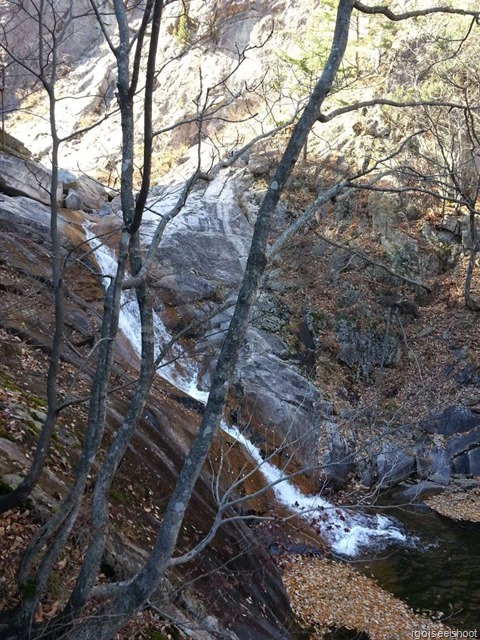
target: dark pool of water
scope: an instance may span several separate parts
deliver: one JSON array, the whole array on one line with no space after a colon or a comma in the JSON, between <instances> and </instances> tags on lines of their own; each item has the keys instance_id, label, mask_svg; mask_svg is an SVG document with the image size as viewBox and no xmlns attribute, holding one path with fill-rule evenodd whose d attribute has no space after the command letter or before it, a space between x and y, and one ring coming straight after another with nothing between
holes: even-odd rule
<instances>
[{"instance_id":1,"label":"dark pool of water","mask_svg":"<svg viewBox=\"0 0 480 640\"><path fill-rule=\"evenodd\" d=\"M397 545L377 553L374 557L360 558L353 564L368 575L373 575L381 586L402 599L412 608L424 612L441 611L446 622L451 628L472 631L477 630L480 638L480 523L456 523L440 516L427 509L415 508L394 508L384 512L398 519L412 538L418 538L411 546Z\"/></svg>"}]
</instances>

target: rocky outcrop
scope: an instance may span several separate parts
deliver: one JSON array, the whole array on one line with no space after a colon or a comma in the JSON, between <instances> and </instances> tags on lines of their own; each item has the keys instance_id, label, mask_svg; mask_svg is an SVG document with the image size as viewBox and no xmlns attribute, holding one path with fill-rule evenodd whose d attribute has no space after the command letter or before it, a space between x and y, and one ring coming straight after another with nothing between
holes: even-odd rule
<instances>
[{"instance_id":1,"label":"rocky outcrop","mask_svg":"<svg viewBox=\"0 0 480 640\"><path fill-rule=\"evenodd\" d=\"M108 200L108 194L106 189L98 182L86 175L81 175L77 176L70 172L65 170L59 170L59 180L62 184L63 192L65 196L64 205L66 208L91 212L92 211L98 211Z\"/></svg>"},{"instance_id":2,"label":"rocky outcrop","mask_svg":"<svg viewBox=\"0 0 480 640\"><path fill-rule=\"evenodd\" d=\"M47 207L50 206L51 171L42 165L32 160L31 154L24 144L4 132L5 138L4 150L0 139L0 192L8 196L28 198ZM108 199L107 191L100 183L85 175L76 176L71 172L59 169L56 199L58 206L78 210L95 211L101 208ZM17 209L20 216L26 217L20 213L25 207L27 201L19 201Z\"/></svg>"},{"instance_id":3,"label":"rocky outcrop","mask_svg":"<svg viewBox=\"0 0 480 640\"><path fill-rule=\"evenodd\" d=\"M11 197L0 193L0 218L7 223L12 220L21 221L28 221L36 225L47 227L50 225L51 212L50 208L39 202L23 196Z\"/></svg>"},{"instance_id":4,"label":"rocky outcrop","mask_svg":"<svg viewBox=\"0 0 480 640\"><path fill-rule=\"evenodd\" d=\"M328 444L322 458L322 474L328 485L336 489L340 489L344 487L355 473L356 469L355 457L350 446L345 437L341 435L336 424L327 420L324 425Z\"/></svg>"},{"instance_id":5,"label":"rocky outcrop","mask_svg":"<svg viewBox=\"0 0 480 640\"><path fill-rule=\"evenodd\" d=\"M251 424L253 428L257 427L261 436L268 439L270 432L274 441L268 444L280 447L287 455L293 455L300 461L301 465L314 470L318 467L318 440L329 406L325 403L316 387L304 377L296 366L282 359L286 352L286 347L281 341L258 330L252 329L248 333L246 344L239 361L236 377L236 395L245 424Z\"/></svg>"},{"instance_id":6,"label":"rocky outcrop","mask_svg":"<svg viewBox=\"0 0 480 640\"><path fill-rule=\"evenodd\" d=\"M13 156L9 154L0 153L0 191L7 195L16 196L25 196L31 199L46 205L50 205L50 188L51 174L49 170L37 163L26 159ZM62 198L62 187L59 185L56 196L56 200L60 205Z\"/></svg>"},{"instance_id":7,"label":"rocky outcrop","mask_svg":"<svg viewBox=\"0 0 480 640\"><path fill-rule=\"evenodd\" d=\"M401 350L398 338L384 330L382 333L372 327L362 328L355 319L342 314L337 321L336 337L339 343L339 349L338 360L355 371L358 377L368 382L373 382L373 374L379 367L397 365L401 356Z\"/></svg>"},{"instance_id":8,"label":"rocky outcrop","mask_svg":"<svg viewBox=\"0 0 480 640\"><path fill-rule=\"evenodd\" d=\"M21 159L32 160L32 154L30 150L19 140L14 137L4 130L0 134L0 151L8 155L12 155Z\"/></svg>"},{"instance_id":9,"label":"rocky outcrop","mask_svg":"<svg viewBox=\"0 0 480 640\"><path fill-rule=\"evenodd\" d=\"M449 485L453 474L472 476L480 476L480 414L463 405L457 405L448 407L416 425L402 425L395 428L401 432L401 437L395 439L392 435L392 429L386 429L385 438L379 443L375 441L366 446L364 452L356 452L352 442L347 442L334 427L329 430L328 446L324 455L326 479L335 486L342 486L350 474L357 476L367 486L375 486L385 489L396 485L409 478L427 482L431 485Z\"/></svg>"},{"instance_id":10,"label":"rocky outcrop","mask_svg":"<svg viewBox=\"0 0 480 640\"><path fill-rule=\"evenodd\" d=\"M191 305L202 300L224 300L229 291L237 289L241 281L253 230L252 226L238 205L236 191L241 186L225 174L206 187L202 186L191 194L183 211L168 225L157 254L157 265L153 287L160 292L162 300L170 306ZM146 243L158 221L158 215L169 210L176 200L176 187L148 201L153 212L143 230Z\"/></svg>"},{"instance_id":11,"label":"rocky outcrop","mask_svg":"<svg viewBox=\"0 0 480 640\"><path fill-rule=\"evenodd\" d=\"M241 640L268 640L273 637L292 638L289 604L278 572L267 553L256 544L251 528L239 521L223 526L214 543L187 572L194 585L167 606L195 626L208 625L204 635L197 634L198 640L220 635ZM20 394L42 397L45 377L40 364L30 358L24 368L29 343L34 353L48 352L53 328L50 277L50 252L48 230L44 224L33 225L28 214L0 220L2 244L0 267L3 310L1 328L14 332L13 347L20 345L14 355L8 355L10 388L18 383L14 376L22 376ZM198 422L199 414L186 408L177 399L162 392L145 407L145 416L122 464L115 496L122 500L132 486L143 496L143 487L149 486L155 495L155 504L162 504L172 487ZM88 357L99 321L101 306L101 282L94 265L79 244L83 236L80 217L74 224L66 225L64 242L75 258L65 275L67 336L62 349L62 369L72 362L87 390L91 373ZM145 555L141 543L115 538L108 543L104 559L104 569L109 576L123 577L131 574ZM204 532L206 524L212 520L215 509L211 494L211 479L206 471L197 482L183 531ZM61 428L55 441L55 473L64 479L64 472L77 455L82 426L81 412L76 409L65 435ZM0 438L1 461L0 470L12 486L18 483L29 463L18 444L5 439ZM55 508L57 498L66 491L66 484L45 473L39 491L33 498L42 501L47 511ZM114 433L121 418L128 411L128 398L112 396L108 406L107 433ZM24 421L31 437L35 438L33 414L2 403L0 410L6 409L12 420ZM113 376L120 385L129 383L127 368L120 355L126 351L119 349L120 362L114 368ZM156 529L158 523L149 510L138 512L131 520ZM175 598L178 593L177 587L187 580L181 570L172 576ZM6 344L1 342L2 364L6 362ZM27 199L11 198L19 206ZM246 462L245 457L240 456L240 469ZM182 543L192 542L189 533Z\"/></svg>"},{"instance_id":12,"label":"rocky outcrop","mask_svg":"<svg viewBox=\"0 0 480 640\"><path fill-rule=\"evenodd\" d=\"M212 372L232 314L237 292L242 279L253 229L254 211L246 211L244 201L238 196L249 183L239 174L224 172L210 184L201 186L190 196L184 209L167 228L157 253L158 261L154 270L152 285L165 321L173 333L182 328L188 318L199 320L206 316L210 318L207 324L196 328L193 336L197 341L197 357L202 361L200 383L208 390ZM320 430L329 408L316 387L303 375L297 363L292 360L287 346L275 332L288 322L288 313L276 299L275 292L263 290L260 295L253 316L253 325L249 332L238 365L234 385L234 400L237 404L237 415L242 421L241 427L249 424L255 438L266 447L280 447L286 455L293 455L300 466L318 469L317 449ZM150 208L149 221L143 228L144 241L148 242L162 212L168 212L174 199L168 189L157 189L157 196L149 201Z\"/></svg>"}]
</instances>

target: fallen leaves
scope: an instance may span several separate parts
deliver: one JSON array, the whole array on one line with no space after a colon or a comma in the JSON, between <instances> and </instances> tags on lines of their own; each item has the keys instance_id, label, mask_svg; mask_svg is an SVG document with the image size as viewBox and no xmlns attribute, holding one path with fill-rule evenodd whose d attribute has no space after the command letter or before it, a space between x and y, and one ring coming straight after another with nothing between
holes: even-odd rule
<instances>
[{"instance_id":1,"label":"fallen leaves","mask_svg":"<svg viewBox=\"0 0 480 640\"><path fill-rule=\"evenodd\" d=\"M425 503L430 507L442 515L458 521L459 520L475 522L480 522L480 488L474 488L468 491L462 490L439 494L431 496L425 499Z\"/></svg>"},{"instance_id":2,"label":"fallen leaves","mask_svg":"<svg viewBox=\"0 0 480 640\"><path fill-rule=\"evenodd\" d=\"M29 511L26 510L20 513L16 512L8 512L0 516L0 530L2 543L0 549L0 588L0 611L16 603L16 597L14 590L16 569L18 566L19 560L27 543L37 529L37 525L33 522Z\"/></svg>"},{"instance_id":3,"label":"fallen leaves","mask_svg":"<svg viewBox=\"0 0 480 640\"><path fill-rule=\"evenodd\" d=\"M294 611L306 627L313 626L318 634L313 637L320 639L326 630L341 627L367 633L372 640L406 640L412 638L412 631L420 631L448 629L441 624L415 614L401 601L379 587L374 581L359 573L347 565L322 558L306 558L298 556L284 566L283 580Z\"/></svg>"}]
</instances>

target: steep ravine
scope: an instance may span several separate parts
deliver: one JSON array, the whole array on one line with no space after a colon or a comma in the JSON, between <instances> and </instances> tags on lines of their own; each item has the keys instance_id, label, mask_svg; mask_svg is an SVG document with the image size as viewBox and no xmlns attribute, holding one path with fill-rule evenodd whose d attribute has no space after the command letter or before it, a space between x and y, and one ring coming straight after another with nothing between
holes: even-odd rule
<instances>
[{"instance_id":1,"label":"steep ravine","mask_svg":"<svg viewBox=\"0 0 480 640\"><path fill-rule=\"evenodd\" d=\"M189 350L190 365L179 363L179 371L172 373L174 386L158 382L140 431L135 438L112 497L112 512L121 532L119 539L114 536L106 558L108 571L121 576L135 563L139 550L152 535L148 528L153 526L198 419L184 391L192 391L197 359L206 358L203 368L206 388L212 349ZM9 334L4 334L3 348L24 376L20 382L12 373L12 367L4 367L4 376L16 400L3 403L4 416L11 415L7 433L25 452L32 443L32 435L19 425L25 424L25 414L11 406L32 393L39 398L43 396L42 373L45 363L37 347L48 351L51 328L48 251L49 242L44 224L48 217L48 209L22 197L5 196L1 204L4 252L2 286L4 292L2 321ZM239 638L267 638L288 626L288 605L277 571L269 558L256 544L249 528L239 523L224 529L196 569L197 581L195 591L203 604L203 615L214 613L220 621L229 622ZM69 336L63 352L65 363L64 383L89 351L98 325L101 284L95 263L89 258L84 238L85 214L63 209L62 226L66 246L73 249L67 282L67 312ZM218 198L218 184L207 188L207 198L199 192L195 195L195 218L186 209L185 219L175 222L165 244L180 242L178 234L195 234L197 248L201 248L204 233L207 249L200 252L202 261L192 272L193 279L217 274L217 266L208 274L209 259L222 263L224 245L229 265L235 264L235 254L230 246L218 239L239 215L235 210L236 199L230 194L225 201ZM273 406L295 406L295 412L316 410L316 403L307 404L297 382L288 390L289 380L301 381L302 389L313 388L297 365L284 358L288 351L286 345L272 333L257 327L250 335L242 366L251 372L257 360L270 372L266 398L282 385L286 389ZM175 301L171 295L183 296L184 266L167 267L160 260L155 283L161 300L166 290L168 295L159 306L160 315L174 327L202 312L194 285L187 289L189 298ZM64 489L63 481L67 479L69 462L74 460L81 422L80 416L67 415L55 443L50 471L38 499L44 506L53 505ZM205 514L212 512L208 473L198 485L186 527L185 542L205 526ZM262 404L259 386L267 375L256 372L256 391L261 420L250 410L250 437L258 432L263 453L250 449L255 459L272 449L272 441L262 439L261 423L268 414L269 404ZM2 476L13 485L27 461L17 454L9 438L1 440L6 457L2 462ZM129 377L129 363L134 361L135 353L128 341L119 340L119 363L115 369L115 380L120 383ZM233 284L224 285L220 279L221 290L214 284L215 295L199 298L210 311L223 300ZM118 416L124 413L128 397L121 394L110 403L108 424L114 428ZM193 594L182 596L179 614L191 616L196 607ZM272 507L272 493L250 505L253 512L264 513ZM232 607L238 612L238 598L246 598L246 616L232 616ZM90 217L104 232L116 219ZM210 584L215 585L220 578L226 586L212 601ZM232 549L246 552L230 566L228 562ZM245 408L231 406L231 414L238 423ZM165 257L181 259L180 251L162 249ZM211 259L208 250L212 229L217 238L210 251L215 252ZM238 469L246 463L241 450L236 452ZM88 389L88 368L80 383L82 389ZM212 453L212 460L221 453L221 438ZM138 498L137 487L152 485L150 489ZM249 576L248 581L237 582L236 571ZM182 276L174 285L166 278L175 273ZM313 476L303 489L309 491L316 481ZM209 573L226 560L228 568ZM258 477L246 490L253 490L261 482ZM306 460L301 447L296 453L298 460ZM161 468L162 486L154 479ZM173 577L173 588L183 580ZM240 379L249 384L245 370ZM136 522L125 530L122 523ZM219 277L229 277L226 267ZM121 559L127 549L128 564ZM21 338L17 348L13 335ZM276 382L271 386L271 375L276 375ZM163 192L162 207L168 201ZM298 494L293 494L292 502L298 501ZM205 206L205 222L200 214ZM275 312L270 311L270 318L275 320ZM216 198L208 196L209 188ZM293 404L296 395L300 404ZM271 423L266 433L272 433ZM236 440L241 437L232 431Z\"/></svg>"},{"instance_id":2,"label":"steep ravine","mask_svg":"<svg viewBox=\"0 0 480 640\"><path fill-rule=\"evenodd\" d=\"M381 583L416 607L451 614L464 609L451 623L473 628L478 607L477 591L473 588L476 524L465 534L462 525L422 517L424 506L391 516L364 509L383 489L400 489L400 503L421 503L423 493L455 489L466 496L480 474L480 350L477 314L465 308L462 291L468 254L468 219L464 212L405 195L360 192L328 202L272 262L262 287L228 399L223 433L219 434L195 492L180 543L182 551L201 535L214 512L210 474L229 453L229 469L223 468L224 485L256 463L262 466L241 488L247 494L308 466L308 471L245 503L242 514L287 516L289 524L255 528L242 521L226 526L196 565L171 574L172 606L165 614L194 627L197 640L216 638L216 627L233 640L295 638L298 631L278 569L268 553L304 551L295 574L303 589L307 574L313 590L290 600L318 611L319 596L347 611L354 609L334 567L316 556L335 552L356 557L363 567L391 541L399 540L371 568ZM169 226L159 248L150 281L158 317L156 336L159 342L190 325L188 333L173 353L175 362L158 376L142 421L111 492L112 532L102 569L107 577L124 577L134 570L152 541L173 481L195 432L242 275L257 210L285 139L281 135L252 149L210 183L199 181L181 214ZM172 123L192 116L199 87L212 87L212 105L222 104L218 119L204 124L201 154L206 168L213 157L228 158L246 140L291 115L292 101L279 96L296 90L296 71L281 65L287 42L299 53L291 25L300 33L311 34L319 2L286 3L281 0L193 0L185 36L175 3L167 5L161 41L154 113L155 128L168 130L154 141L154 180L141 233L145 247L160 217L196 165L198 131L194 122L169 130ZM48 227L48 170L35 162L26 147L9 137L0 157L0 294L0 448L0 475L13 486L23 473L45 408L43 383L52 330ZM61 392L65 393L77 368L84 367L74 391L87 396L92 373L89 355L97 335L101 311L102 277L114 266L119 200L83 172L116 188L120 155L119 116L113 113L102 125L61 145L61 164L74 172L60 171L61 228L67 259L67 332L62 354ZM317 191L389 150L397 132L411 124L378 110L318 125L274 218L274 238L309 205ZM98 29L90 25L73 33L57 86L59 127L62 135L116 109L114 63ZM46 471L35 497L35 517L44 517L63 495L80 447L85 410L82 406L63 415ZM26 86L26 108L11 113L6 127L31 147L36 160L49 161L50 141L44 118L46 97ZM127 300L112 383L121 387L135 377L138 349L136 306ZM385 89L383 69L390 66L396 83L397 56L412 48L399 36L375 69L374 80L346 99L368 98ZM108 441L129 404L128 388L112 396L108 411ZM111 254L110 266L91 256L85 229L105 239ZM238 63L238 47L253 46L227 87L216 83ZM361 605L392 604L374 588ZM15 566L15 535L10 531L12 544L0 561ZM367 43L371 50L385 34L374 28ZM249 88L234 105L223 104L224 94L234 95ZM15 106L16 86L5 92L9 108ZM314 508L313 516L297 517L302 508ZM143 116L141 103L134 114L137 126ZM187 38L199 36L199 43L190 49ZM412 615L402 610L403 629ZM386 633L399 629L397 618ZM216 21L208 21L214 3ZM346 571L345 583L357 583ZM334 624L347 626L341 615ZM371 627L356 625L373 636Z\"/></svg>"},{"instance_id":3,"label":"steep ravine","mask_svg":"<svg viewBox=\"0 0 480 640\"><path fill-rule=\"evenodd\" d=\"M332 545L333 552L349 556L355 556L361 548L374 543L377 547L395 540L407 541L406 536L399 531L394 522L384 517L371 518L365 515L350 513L334 506L319 495L304 496L282 470L277 468L269 459L264 460L260 449L252 443L244 433L245 427L230 426L224 419L221 429L242 445L263 477L266 484L271 484L276 500L301 516L309 523L316 522L319 534ZM198 389L199 373L193 354L183 353L180 345L175 345L169 355L172 362L159 369L158 375L201 405L206 403L208 392ZM203 221L199 213L202 205L207 208L208 220L218 222L221 215L228 221L230 211L235 204L224 176L220 175L208 188L201 199L197 197L188 202L179 222L171 226L182 229L188 224L184 219L189 217L191 208L195 207L195 220L201 225ZM127 291L123 295L119 323L120 330L130 343L137 356L141 355L141 345L139 338L141 331L140 316L135 298L132 293ZM104 274L105 287L118 270L115 255L109 248L102 245L95 233L91 224L87 223L85 229L87 239L94 252L94 258L98 263L100 273ZM155 341L158 347L172 340L159 317L155 312L154 321ZM162 200L150 205L149 212L158 218L169 211L169 199L164 193ZM231 227L220 228L226 239L233 238ZM215 202L213 214L207 204ZM189 253L191 261L195 265L195 254ZM176 255L179 251L171 249L171 254ZM177 292L181 296L182 288L178 286ZM302 446L300 458L305 459ZM215 247L224 244L217 240ZM208 228L209 241L212 234ZM217 195L213 200L211 192ZM150 237L148 230L144 235Z\"/></svg>"},{"instance_id":4,"label":"steep ravine","mask_svg":"<svg viewBox=\"0 0 480 640\"><path fill-rule=\"evenodd\" d=\"M228 242L231 231L231 220L237 220L236 208L239 204L235 194L238 175L233 173L229 183L224 175L204 191L198 190L187 204L185 211L167 233L164 244L159 253L160 261L168 259L166 272L181 274L181 279L169 279L159 267L159 276L154 285L161 292L168 288L167 296L159 307L165 318L172 318L171 309L168 314L166 307L187 308L192 315L199 313L206 300L202 295L196 296L194 286L183 287L186 265L181 262L184 258L181 248L185 238L185 246L189 246L189 233L195 238L195 246L200 256L189 254L189 264L195 265L191 272L193 278L203 277L210 282L217 281L216 297L209 300L209 310L226 298L218 293L227 268L219 269L225 255L225 264L234 264L235 254ZM328 534L338 526L339 537L333 535L333 551L341 554L352 555L361 550L362 564L373 552L367 545L372 545L375 552L390 539L403 540L393 557L399 559L398 566L402 565L402 558L424 556L430 547L435 558L435 566L441 567L439 559L447 550L454 536L457 542L459 568L465 564L465 549L469 545L461 526L452 525L447 533L448 527L437 526L436 531L431 532L429 525L425 525L420 513L416 518L414 509L410 517L403 518L400 510L400 520L405 520L403 533L393 528L389 532L392 522L387 519L374 525L367 518L363 520L340 509L333 512L336 522L323 515L325 528L319 527L322 536L332 544L332 535ZM256 368L256 377L258 384L277 389L291 380L292 370L298 378L302 374L298 364L279 359L280 364L275 372L277 379L272 386L266 373L257 372L262 366L262 358L267 356L269 350L278 349L278 330L272 334L271 327L275 320L275 311L270 310L270 315L264 314L260 321L266 324L250 333L246 350L250 366L249 372ZM389 442L387 452L393 453L390 457L384 454L382 460L384 477L379 478L385 486L390 486L413 474L408 465L408 450L405 444L405 435L400 434L397 438L389 432ZM277 500L295 511L305 509L310 512L307 520L318 520L322 510L331 508L318 498L304 496L286 482L276 486L275 496ZM451 610L453 622L462 628L472 629L476 609L475 600L469 597L471 574L465 571L465 580L456 578L451 584L456 594L457 611ZM456 429L468 434L469 442L475 442L475 433L470 433L476 422L475 412L460 407L456 410L448 410L426 422L423 428L427 430L435 420L439 422L439 429ZM230 427L224 424L224 429L242 443L253 457L263 468L262 473L268 481L278 481L282 474L267 461L262 461L260 450L249 442L236 426ZM444 613L448 603L440 588L436 590L433 584L427 590L432 600L409 598L410 606L435 611L440 610ZM410 579L388 579L389 588L395 593L404 596L408 593L408 584L415 584L421 573L424 585L430 583L423 568L418 575L413 568L409 573ZM197 390L192 382L197 378L194 369L190 366L176 379L178 384L198 399L203 399L205 392ZM254 436L262 433L263 426L256 416L256 410L263 412L262 403L265 390L257 388L256 405L249 415L251 424L246 433ZM169 206L168 188L158 192L162 195L152 198L150 210L154 222ZM397 572L397 563L381 559L368 566L383 582L388 571ZM422 486L430 490L440 487L442 479L433 477ZM325 429L327 423L332 424L333 416L323 415L323 424L320 428L320 432ZM214 253L209 256L211 235L216 239ZM305 462L304 450L301 446L296 452L297 457ZM287 392L276 399L278 403L285 402L289 397ZM239 242L238 255L240 261L243 256L244 247ZM235 424L243 413L235 409ZM450 443L462 437L451 433ZM272 356L270 356L268 367L271 375L272 369ZM442 583L448 593L448 577ZM200 349L196 356L204 357L204 350ZM162 288L162 277L168 284L166 288ZM378 465L378 459L374 454L371 459ZM443 462L445 470L449 463L447 459ZM282 354L285 359L286 348L284 344ZM427 438L424 444L428 451L429 443ZM266 451L271 451L271 445L267 444ZM257 431L251 427L258 423ZM173 267L173 260L180 261ZM224 241L218 238L224 233ZM144 237L151 235L147 230ZM240 376L248 377L243 371ZM266 443L261 439L264 450ZM104 220L101 227L108 223ZM245 173L239 179L245 179ZM237 233L237 242L241 235ZM301 242L305 251L305 242ZM409 544L405 544L409 537Z\"/></svg>"},{"instance_id":5,"label":"steep ravine","mask_svg":"<svg viewBox=\"0 0 480 640\"><path fill-rule=\"evenodd\" d=\"M13 215L11 210L2 214L2 403L1 472L3 481L14 486L28 464L28 456L35 437L33 411L39 410L42 416L46 360L52 329L48 229L35 221L35 204L23 201L24 219ZM194 587L180 590L169 613L200 627L208 616L209 624L231 629L232 638L290 636L290 609L278 572L267 554L256 543L248 527L240 521L223 528L212 547L195 566L187 569L189 581L194 579ZM153 538L156 522L197 423L198 414L186 407L181 393L167 384L156 383L140 429L133 441L111 496L114 534L105 559L105 570L112 576L125 577L136 565ZM98 326L101 285L94 263L87 257L81 225L85 217L64 209L62 216L66 247L72 250L70 267L67 271L67 339L62 354L61 390L66 391L72 375L90 351ZM82 406L62 416L47 471L35 496L39 511L52 509L65 491L77 454L85 415ZM199 535L208 522L212 509L209 474L205 473L198 482L184 530L184 544ZM120 342L118 362L114 370L114 381L120 385L128 382L133 371L128 364L133 355L127 342ZM107 422L108 431L115 429L128 404L128 391L111 397ZM76 384L77 394L88 392L90 373L88 366ZM182 574L172 575L172 592L186 581ZM240 454L236 463L239 469L246 461ZM5 196L2 204L12 204L12 199ZM220 441L212 453L222 450Z\"/></svg>"}]
</instances>

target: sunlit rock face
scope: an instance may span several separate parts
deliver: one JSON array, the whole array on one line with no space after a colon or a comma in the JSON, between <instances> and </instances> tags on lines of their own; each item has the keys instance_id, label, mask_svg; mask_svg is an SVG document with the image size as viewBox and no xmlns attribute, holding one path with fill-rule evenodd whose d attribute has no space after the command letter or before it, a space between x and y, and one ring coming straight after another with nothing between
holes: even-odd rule
<instances>
[{"instance_id":1,"label":"sunlit rock face","mask_svg":"<svg viewBox=\"0 0 480 640\"><path fill-rule=\"evenodd\" d=\"M156 254L156 261L150 275L150 284L158 316L172 336L193 321L193 327L188 333L188 358L184 356L175 363L172 381L186 391L198 387L198 394L209 390L215 365L232 313L243 275L252 235L255 215L240 206L238 196L248 188L250 178L242 171L225 169L212 183L201 182L188 197L185 207L167 226ZM316 387L303 376L298 364L289 361L289 349L270 328L278 328L277 308L256 307L252 317L262 319L261 323L248 331L235 376L231 400L238 406L237 413L241 418L240 428L248 425L267 444L266 431L274 435L268 446L281 446L285 456L292 456L300 467L310 466L312 478L318 476L317 453L318 436L329 410ZM141 238L147 249L161 220L173 210L183 184L155 188L147 204ZM119 225L115 213L103 217L96 225L93 217L90 229L92 234L103 234ZM140 351L140 331L131 328L136 319L132 316L125 324L125 330ZM157 336L160 344L168 341L168 335L158 329ZM179 381L186 373L192 377L188 386ZM102 265L102 271L110 273L115 266Z\"/></svg>"},{"instance_id":2,"label":"sunlit rock face","mask_svg":"<svg viewBox=\"0 0 480 640\"><path fill-rule=\"evenodd\" d=\"M43 204L49 205L50 201L51 175L50 171L43 166L30 160L20 158L0 152L0 191L8 195L17 196L25 196ZM59 184L56 195L57 202L61 204L62 196L62 188Z\"/></svg>"},{"instance_id":3,"label":"sunlit rock face","mask_svg":"<svg viewBox=\"0 0 480 640\"><path fill-rule=\"evenodd\" d=\"M259 133L267 109L261 98L266 89L271 90L275 81L274 69L285 46L285 28L296 29L305 24L317 4L311 0L293 8L282 2L196 0L188 4L188 14L184 19L181 2L165 6L158 56L153 118L156 132L193 115L204 106L216 108L216 117L203 124L204 137L213 136L221 155L248 137ZM60 166L75 172L80 170L113 183L117 176L121 148L120 123L115 93L117 79L115 61L86 0L80 0L73 9L83 17L72 20L59 51L58 79L56 85L58 126L63 137L109 115L98 127L62 144L60 151ZM8 119L7 129L28 144L35 156L48 163L50 146L49 131L45 117L48 113L47 98L42 90L32 92L35 83L32 77L13 66L6 74L8 109L28 105L28 110L13 112ZM197 141L197 125L193 123L158 136L155 141L156 162L160 164L159 172ZM11 46L19 56L35 54L36 30L34 22L23 21L20 35ZM273 95L276 118L291 117L292 102ZM102 14L107 34L116 42L115 20L109 2ZM0 7L0 21L13 21L11 5L7 3ZM143 106L140 98L135 111L135 125L140 133L143 120ZM59 0L57 12L59 28L69 1ZM132 27L138 26L138 15L131 13ZM146 63L142 61L141 84Z\"/></svg>"},{"instance_id":4,"label":"sunlit rock face","mask_svg":"<svg viewBox=\"0 0 480 640\"><path fill-rule=\"evenodd\" d=\"M210 184L201 186L190 196L184 209L168 226L157 253L156 275L154 285L176 306L203 299L227 297L229 289L237 289L242 279L253 231L252 226L238 205L237 190L243 186L242 181L231 180L229 174L224 174ZM143 228L144 239L147 244L161 215L167 214L176 201L179 190L175 188L150 198Z\"/></svg>"}]
</instances>

